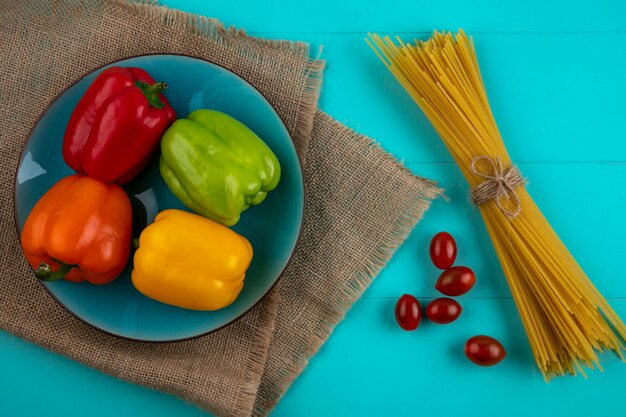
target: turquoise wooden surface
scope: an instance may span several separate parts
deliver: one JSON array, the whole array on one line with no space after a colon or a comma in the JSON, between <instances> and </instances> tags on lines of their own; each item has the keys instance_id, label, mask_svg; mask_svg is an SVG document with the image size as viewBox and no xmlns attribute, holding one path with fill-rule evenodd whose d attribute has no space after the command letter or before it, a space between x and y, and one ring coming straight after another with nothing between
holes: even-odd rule
<instances>
[{"instance_id":1,"label":"turquoise wooden surface","mask_svg":"<svg viewBox=\"0 0 626 417\"><path fill-rule=\"evenodd\" d=\"M512 299L478 213L467 202L467 189L460 174L428 123L363 42L366 30L423 37L434 28L451 29L462 27L475 35L480 62L494 112L513 158L530 181L530 192L576 258L619 313L626 317L626 281L620 271L624 250L626 191L626 131L624 98L626 94L626 4L616 1L518 2L476 1L418 2L407 0L393 2L320 0L316 2L262 1L219 2L168 0L168 6L212 16L244 28L254 35L309 41L315 48L324 44L323 57L328 60L320 106L341 121L373 137L417 174L439 180L452 201L437 201L379 277L349 313L275 410L274 416L406 416L429 415L451 416L598 415L619 411L626 366L611 355L603 355L604 373L592 372L589 378L561 378L546 385L536 370ZM0 331L0 416L138 416L203 416L207 414L170 396L119 381L18 339ZM393 306L398 295L409 291L425 301L436 295L432 287L437 274L427 259L427 242L435 232L446 229L456 236L460 250L459 261L475 269L479 279L474 290L462 299L464 313L457 323L444 327L426 323L415 333L400 332L393 321ZM463 341L475 333L487 333L500 338L510 355L500 366L487 369L475 367L462 356Z\"/></svg>"}]
</instances>

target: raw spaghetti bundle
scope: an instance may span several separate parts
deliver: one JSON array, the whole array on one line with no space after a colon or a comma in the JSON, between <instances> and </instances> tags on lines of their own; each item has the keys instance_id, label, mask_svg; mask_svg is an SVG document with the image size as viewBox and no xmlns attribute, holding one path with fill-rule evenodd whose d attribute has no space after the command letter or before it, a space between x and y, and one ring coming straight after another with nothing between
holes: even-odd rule
<instances>
[{"instance_id":1,"label":"raw spaghetti bundle","mask_svg":"<svg viewBox=\"0 0 626 417\"><path fill-rule=\"evenodd\" d=\"M455 37L450 33L435 33L429 41L406 44L398 37L397 44L389 38L370 34L369 45L421 108L436 129L470 185L472 200L479 208L503 269L525 328L536 362L547 381L556 375L584 373L583 366L602 369L596 351L613 350L624 360L623 354L626 331L624 324L587 277L555 233L524 187L525 182L519 170L512 164L490 109L475 53L473 42L462 30Z\"/></svg>"}]
</instances>

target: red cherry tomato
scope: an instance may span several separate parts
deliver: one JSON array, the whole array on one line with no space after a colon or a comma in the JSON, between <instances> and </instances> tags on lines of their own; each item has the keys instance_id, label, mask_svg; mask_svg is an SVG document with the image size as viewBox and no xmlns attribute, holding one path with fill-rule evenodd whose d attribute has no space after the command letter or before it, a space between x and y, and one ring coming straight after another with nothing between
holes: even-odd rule
<instances>
[{"instance_id":1,"label":"red cherry tomato","mask_svg":"<svg viewBox=\"0 0 626 417\"><path fill-rule=\"evenodd\" d=\"M448 298L438 298L431 301L426 308L426 315L430 321L440 324L447 324L456 320L460 315L462 311L461 305L455 300Z\"/></svg>"},{"instance_id":2,"label":"red cherry tomato","mask_svg":"<svg viewBox=\"0 0 626 417\"><path fill-rule=\"evenodd\" d=\"M445 295L450 296L459 296L465 294L472 288L475 283L475 277L474 273L470 268L463 266L456 266L442 272L437 281L435 287L436 289Z\"/></svg>"},{"instance_id":3,"label":"red cherry tomato","mask_svg":"<svg viewBox=\"0 0 626 417\"><path fill-rule=\"evenodd\" d=\"M432 239L430 245L430 257L433 263L437 268L445 270L451 267L455 260L457 253L456 243L453 237L446 232L438 232Z\"/></svg>"},{"instance_id":4,"label":"red cherry tomato","mask_svg":"<svg viewBox=\"0 0 626 417\"><path fill-rule=\"evenodd\" d=\"M492 366L502 361L506 356L505 350L499 341L489 336L479 335L471 338L466 342L465 349L465 354L469 360L480 366Z\"/></svg>"},{"instance_id":5,"label":"red cherry tomato","mask_svg":"<svg viewBox=\"0 0 626 417\"><path fill-rule=\"evenodd\" d=\"M407 331L415 330L419 325L421 318L421 307L418 300L414 296L407 294L403 294L398 300L395 307L395 317L397 322L401 328Z\"/></svg>"}]
</instances>

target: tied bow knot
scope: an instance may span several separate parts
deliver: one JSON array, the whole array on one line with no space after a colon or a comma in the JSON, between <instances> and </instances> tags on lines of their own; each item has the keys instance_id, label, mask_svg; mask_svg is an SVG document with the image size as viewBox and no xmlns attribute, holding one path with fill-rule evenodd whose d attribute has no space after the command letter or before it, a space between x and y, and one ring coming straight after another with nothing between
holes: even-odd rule
<instances>
[{"instance_id":1,"label":"tied bow knot","mask_svg":"<svg viewBox=\"0 0 626 417\"><path fill-rule=\"evenodd\" d=\"M521 185L525 185L526 181L522 176L518 168L514 165L504 170L498 157L493 158L485 155L473 157L470 167L473 173L485 179L483 182L472 188L471 193L471 201L476 205L483 205L489 201L494 200L499 209L510 219L515 218L521 211L521 203L514 188ZM486 173L478 170L477 165L481 161L485 161L492 167L492 173ZM513 209L508 208L503 204L503 200L510 200L513 204Z\"/></svg>"}]
</instances>

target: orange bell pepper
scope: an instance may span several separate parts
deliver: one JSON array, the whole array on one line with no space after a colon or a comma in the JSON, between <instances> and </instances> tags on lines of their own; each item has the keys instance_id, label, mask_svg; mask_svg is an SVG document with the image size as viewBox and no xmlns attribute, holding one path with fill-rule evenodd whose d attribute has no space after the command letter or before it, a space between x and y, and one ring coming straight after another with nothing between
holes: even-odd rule
<instances>
[{"instance_id":1,"label":"orange bell pepper","mask_svg":"<svg viewBox=\"0 0 626 417\"><path fill-rule=\"evenodd\" d=\"M104 183L89 177L80 175L72 175L61 180L45 193L36 204L26 220L21 237L21 242L27 259L39 279L46 281L62 279L76 282L87 281L93 284L105 284L111 282L123 271L130 253L132 229L132 213L129 198L121 188L114 184Z\"/></svg>"}]
</instances>

